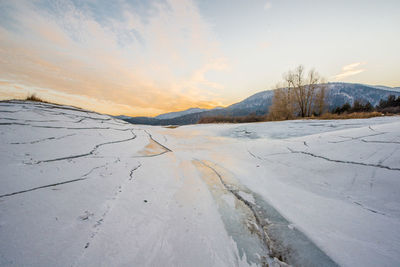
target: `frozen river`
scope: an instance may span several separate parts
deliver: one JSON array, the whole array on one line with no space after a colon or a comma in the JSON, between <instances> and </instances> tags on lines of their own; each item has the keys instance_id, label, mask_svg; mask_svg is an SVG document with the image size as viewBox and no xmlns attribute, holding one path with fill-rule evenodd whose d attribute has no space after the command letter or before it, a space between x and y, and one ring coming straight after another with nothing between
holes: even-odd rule
<instances>
[{"instance_id":1,"label":"frozen river","mask_svg":"<svg viewBox=\"0 0 400 267\"><path fill-rule=\"evenodd\" d=\"M287 266L398 266L400 262L400 117L387 117L359 120L325 121L307 120L245 124L221 124L197 125L169 128L134 125L104 115L68 107L26 102L1 102L0 109L1 176L0 182L0 266L263 266Z\"/></svg>"}]
</instances>

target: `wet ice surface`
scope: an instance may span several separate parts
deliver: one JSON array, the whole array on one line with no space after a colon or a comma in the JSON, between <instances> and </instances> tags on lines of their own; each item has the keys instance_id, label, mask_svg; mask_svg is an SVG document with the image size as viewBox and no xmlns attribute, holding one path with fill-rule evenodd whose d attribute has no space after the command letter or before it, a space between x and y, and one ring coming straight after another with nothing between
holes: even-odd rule
<instances>
[{"instance_id":1,"label":"wet ice surface","mask_svg":"<svg viewBox=\"0 0 400 267\"><path fill-rule=\"evenodd\" d=\"M1 102L0 107L1 170L0 183L0 266L7 266L56 266L240 266L285 265L281 261L298 266L396 266L400 264L400 183L398 178L400 171L400 120L397 116L363 120L319 121L315 120L244 124L200 125L180 127L173 129L128 124L104 115L68 107L26 102Z\"/></svg>"},{"instance_id":2,"label":"wet ice surface","mask_svg":"<svg viewBox=\"0 0 400 267\"><path fill-rule=\"evenodd\" d=\"M269 250L260 234L260 230L254 215L246 204L229 191L221 182L217 172L205 162L201 161L194 161L195 166L200 170L202 179L205 181L218 207L219 212L224 223L226 230L236 243L239 251L239 256L244 258L249 264L254 263L261 266L265 266L267 264L271 264L274 262Z\"/></svg>"},{"instance_id":3,"label":"wet ice surface","mask_svg":"<svg viewBox=\"0 0 400 267\"><path fill-rule=\"evenodd\" d=\"M171 146L175 145L180 149L193 152L198 160L207 160L230 172L240 184L264 200L264 207L272 206L287 222L287 229L297 229L306 236L335 262L342 266L392 266L399 265L400 241L400 179L400 117L384 117L362 120L326 121L310 120L272 123L200 125L180 127L175 131L166 130L161 133L170 135L168 139ZM289 232L276 231L280 236L277 241L286 239L285 247L302 248L301 240L284 235ZM303 256L321 266L318 258L308 254L303 251L299 257ZM248 136L252 131L257 138L235 134L244 130ZM271 211L264 217L273 216ZM180 141L173 143L174 138Z\"/></svg>"},{"instance_id":4,"label":"wet ice surface","mask_svg":"<svg viewBox=\"0 0 400 267\"><path fill-rule=\"evenodd\" d=\"M366 120L355 119L347 120L324 120L320 121L316 120L300 120L276 122L255 123L234 125L218 133L223 136L238 138L246 138L255 139L259 138L280 139L286 139L288 138L305 136L313 134L329 132L334 131L351 128L358 128L367 126L373 124L384 124L393 121L393 119L389 117L383 117L379 118L373 118Z\"/></svg>"},{"instance_id":5,"label":"wet ice surface","mask_svg":"<svg viewBox=\"0 0 400 267\"><path fill-rule=\"evenodd\" d=\"M337 264L331 259L301 232L296 229L259 195L252 192L233 178L232 174L209 162L203 161L197 163L197 166L210 169L203 176L218 205L221 216L225 224L226 229L236 242L240 252L242 251L249 261L261 265L274 265L274 258L295 266L337 266ZM234 205L231 204L233 199Z\"/></svg>"}]
</instances>

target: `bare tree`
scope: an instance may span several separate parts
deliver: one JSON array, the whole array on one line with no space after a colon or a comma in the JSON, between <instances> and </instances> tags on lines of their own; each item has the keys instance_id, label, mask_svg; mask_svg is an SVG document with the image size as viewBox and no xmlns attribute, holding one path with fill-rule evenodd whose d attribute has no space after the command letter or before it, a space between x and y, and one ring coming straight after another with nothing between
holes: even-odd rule
<instances>
[{"instance_id":1,"label":"bare tree","mask_svg":"<svg viewBox=\"0 0 400 267\"><path fill-rule=\"evenodd\" d=\"M319 89L316 94L316 97L314 107L314 114L318 115L319 116L323 114L325 112L326 108L326 83L323 81L322 80L319 86Z\"/></svg>"},{"instance_id":2,"label":"bare tree","mask_svg":"<svg viewBox=\"0 0 400 267\"><path fill-rule=\"evenodd\" d=\"M271 120L284 120L293 119L295 114L294 107L295 109L293 98L294 100L293 90L292 90L288 87L284 87L278 84L275 90L273 99L272 104L269 110L268 117Z\"/></svg>"},{"instance_id":3,"label":"bare tree","mask_svg":"<svg viewBox=\"0 0 400 267\"><path fill-rule=\"evenodd\" d=\"M294 71L290 71L283 75L286 87L275 91L273 102L271 109L271 117L276 117L280 119L289 119L294 116L307 117L314 115L320 115L323 113L325 105L325 86L321 77L314 69L310 70L306 76L304 67L300 65ZM283 97L285 94L286 98Z\"/></svg>"}]
</instances>

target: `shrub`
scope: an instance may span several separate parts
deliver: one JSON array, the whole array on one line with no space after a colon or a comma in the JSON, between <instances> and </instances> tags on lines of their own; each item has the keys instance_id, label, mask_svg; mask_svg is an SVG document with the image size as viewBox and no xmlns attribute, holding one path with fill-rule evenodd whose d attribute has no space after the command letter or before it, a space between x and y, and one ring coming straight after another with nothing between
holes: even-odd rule
<instances>
[{"instance_id":1,"label":"shrub","mask_svg":"<svg viewBox=\"0 0 400 267\"><path fill-rule=\"evenodd\" d=\"M42 102L46 102L40 98L35 95L37 94L31 94L30 96L29 94L25 100L28 101Z\"/></svg>"},{"instance_id":2,"label":"shrub","mask_svg":"<svg viewBox=\"0 0 400 267\"><path fill-rule=\"evenodd\" d=\"M212 123L240 123L259 122L266 121L266 116L259 116L255 115L251 115L234 117L235 116L221 116L205 117L201 118L198 122L199 124Z\"/></svg>"},{"instance_id":3,"label":"shrub","mask_svg":"<svg viewBox=\"0 0 400 267\"><path fill-rule=\"evenodd\" d=\"M378 110L385 113L400 113L400 96L397 97L397 100L394 95L389 95L387 100L385 100L381 99L379 105L377 106L377 110Z\"/></svg>"},{"instance_id":4,"label":"shrub","mask_svg":"<svg viewBox=\"0 0 400 267\"><path fill-rule=\"evenodd\" d=\"M373 111L375 112L362 112L344 113L340 114L330 113L325 113L318 118L323 119L335 120L340 119L351 119L368 118L380 116L384 115L380 112Z\"/></svg>"}]
</instances>

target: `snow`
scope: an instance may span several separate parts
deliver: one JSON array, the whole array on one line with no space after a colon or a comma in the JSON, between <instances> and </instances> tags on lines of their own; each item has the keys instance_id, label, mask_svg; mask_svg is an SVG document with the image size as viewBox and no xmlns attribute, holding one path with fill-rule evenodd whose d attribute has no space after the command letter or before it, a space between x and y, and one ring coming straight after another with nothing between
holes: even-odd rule
<instances>
[{"instance_id":1,"label":"snow","mask_svg":"<svg viewBox=\"0 0 400 267\"><path fill-rule=\"evenodd\" d=\"M133 125L108 116L69 107L30 102L0 102L0 162L2 170L0 180L0 266L9 266L261 266L266 263L272 266L286 266L281 261L297 266L400 266L400 117L384 117L360 120L306 120L244 124L217 124L184 126L173 129L160 127Z\"/></svg>"},{"instance_id":2,"label":"snow","mask_svg":"<svg viewBox=\"0 0 400 267\"><path fill-rule=\"evenodd\" d=\"M186 115L200 112L205 111L208 109L194 108L189 108L189 109L181 111L175 112L173 112L161 114L153 118L160 119L171 119Z\"/></svg>"},{"instance_id":3,"label":"snow","mask_svg":"<svg viewBox=\"0 0 400 267\"><path fill-rule=\"evenodd\" d=\"M400 87L392 87L377 85L373 85L375 86L371 86L371 87L383 90L392 91L400 92Z\"/></svg>"}]
</instances>

